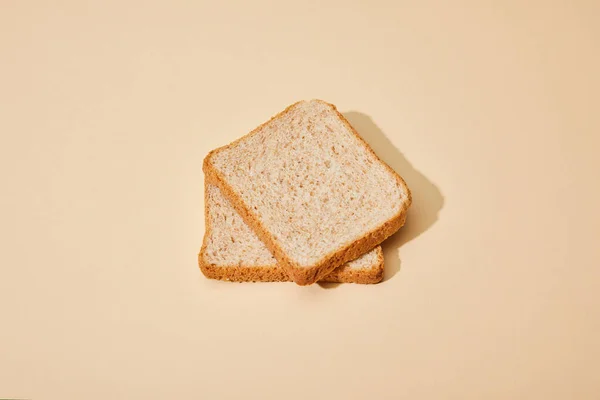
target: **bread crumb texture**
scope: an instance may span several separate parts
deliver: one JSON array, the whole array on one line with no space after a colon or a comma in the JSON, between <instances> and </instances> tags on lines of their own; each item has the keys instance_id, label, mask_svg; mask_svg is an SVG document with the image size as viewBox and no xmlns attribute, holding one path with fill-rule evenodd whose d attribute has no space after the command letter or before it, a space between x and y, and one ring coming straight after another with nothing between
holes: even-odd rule
<instances>
[{"instance_id":1,"label":"bread crumb texture","mask_svg":"<svg viewBox=\"0 0 600 400\"><path fill-rule=\"evenodd\" d=\"M204 244L199 257L200 265L204 274L211 278L234 281L292 281L285 269L279 266L276 260L255 233L248 226L217 187L211 184L206 184L205 207L207 227ZM377 283L383 278L383 256L381 248L378 247L355 260L334 270L321 281L333 282L366 283Z\"/></svg>"},{"instance_id":2,"label":"bread crumb texture","mask_svg":"<svg viewBox=\"0 0 600 400\"><path fill-rule=\"evenodd\" d=\"M410 192L400 177L377 157L332 105L319 100L296 103L245 137L213 153L210 157L211 166L226 179L229 186L291 261L298 267L312 267L328 256L358 240L396 217L410 205ZM266 250L249 249L248 244L237 244L229 239L228 246L237 249L233 254L240 255L239 262L249 260L253 263L272 261ZM224 246L225 239L219 234L219 245Z\"/></svg>"}]
</instances>

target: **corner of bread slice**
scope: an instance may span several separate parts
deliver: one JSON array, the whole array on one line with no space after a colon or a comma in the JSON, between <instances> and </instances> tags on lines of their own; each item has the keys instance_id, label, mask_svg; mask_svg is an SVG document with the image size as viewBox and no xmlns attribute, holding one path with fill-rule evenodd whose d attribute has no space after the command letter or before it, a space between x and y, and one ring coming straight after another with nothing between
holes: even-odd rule
<instances>
[{"instance_id":1,"label":"corner of bread slice","mask_svg":"<svg viewBox=\"0 0 600 400\"><path fill-rule=\"evenodd\" d=\"M324 257L316 264L308 266L301 266L296 263L290 261L285 254L280 254L282 262L291 278L295 283L301 286L309 285L317 282L323 280L330 276L336 276L343 277L338 270L342 269L350 262L358 258L372 250L374 246L368 247L362 246L359 250L351 249L345 252L339 251L331 255ZM347 282L367 283L371 282L359 282L352 279ZM383 258L381 255L381 268L383 271Z\"/></svg>"},{"instance_id":2,"label":"corner of bread slice","mask_svg":"<svg viewBox=\"0 0 600 400\"><path fill-rule=\"evenodd\" d=\"M336 269L321 281L328 282L348 283L365 284L376 284L382 282L384 275L384 258L381 246L377 246L375 249L356 260ZM361 261L365 257L374 258L369 264L364 267L356 268L351 265Z\"/></svg>"},{"instance_id":3,"label":"corner of bread slice","mask_svg":"<svg viewBox=\"0 0 600 400\"><path fill-rule=\"evenodd\" d=\"M410 205L410 195L402 204L397 214L393 217L385 222L377 228L367 233L357 240L350 243L341 249L323 257L318 263L310 266L299 266L289 262L289 260L285 260L285 254L277 254L284 262L290 276L297 284L302 286L312 284L323 278L338 267L350 261L357 259L362 255L373 249L390 236L396 232L404 225L408 209ZM383 264L383 255L381 254L382 266Z\"/></svg>"},{"instance_id":4,"label":"corner of bread slice","mask_svg":"<svg viewBox=\"0 0 600 400\"><path fill-rule=\"evenodd\" d=\"M204 157L202 168L202 169L205 174L207 174L207 171L211 169L212 167L212 162L211 160L214 155L220 148L212 150Z\"/></svg>"},{"instance_id":5,"label":"corner of bread slice","mask_svg":"<svg viewBox=\"0 0 600 400\"><path fill-rule=\"evenodd\" d=\"M300 286L304 286L312 284L324 278L336 269L336 265L319 265L312 267L302 267L285 259L282 263L293 281Z\"/></svg>"},{"instance_id":6,"label":"corner of bread slice","mask_svg":"<svg viewBox=\"0 0 600 400\"><path fill-rule=\"evenodd\" d=\"M201 271L207 278L232 282L283 282L290 281L289 276L284 269L279 267L276 263L246 263L244 260L236 262L230 259L229 261L218 261L209 255L216 251L227 251L225 250L217 250L212 244L214 239L213 235L218 227L212 225L212 219L208 216L214 212L214 197L209 196L209 187L214 184L207 174L205 177L205 233L201 249L198 255L198 263Z\"/></svg>"},{"instance_id":7,"label":"corner of bread slice","mask_svg":"<svg viewBox=\"0 0 600 400\"><path fill-rule=\"evenodd\" d=\"M199 253L197 258L199 267L204 276L210 279L216 279L223 280L222 270L208 262L206 258L206 254L208 243L208 239L212 231L212 227L209 221L206 206L205 209L205 217L206 221L205 226L205 232L202 245ZM206 192L205 194L206 198L207 196ZM206 188L207 183L205 183Z\"/></svg>"},{"instance_id":8,"label":"corner of bread slice","mask_svg":"<svg viewBox=\"0 0 600 400\"><path fill-rule=\"evenodd\" d=\"M210 264L205 261L204 253L205 249L205 246L203 245L198 255L198 264L201 271L205 277L212 279L219 279L217 272L214 268L212 268Z\"/></svg>"},{"instance_id":9,"label":"corner of bread slice","mask_svg":"<svg viewBox=\"0 0 600 400\"><path fill-rule=\"evenodd\" d=\"M275 265L255 265L251 266L239 265L218 265L207 262L205 256L205 246L203 246L198 256L198 262L200 269L204 276L210 279L233 282L288 282L291 280L285 270Z\"/></svg>"},{"instance_id":10,"label":"corner of bread slice","mask_svg":"<svg viewBox=\"0 0 600 400\"><path fill-rule=\"evenodd\" d=\"M375 265L369 270L365 273L365 277L366 283L378 283L382 281L384 276L384 256L383 251L381 245L376 248L377 254L377 260Z\"/></svg>"}]
</instances>

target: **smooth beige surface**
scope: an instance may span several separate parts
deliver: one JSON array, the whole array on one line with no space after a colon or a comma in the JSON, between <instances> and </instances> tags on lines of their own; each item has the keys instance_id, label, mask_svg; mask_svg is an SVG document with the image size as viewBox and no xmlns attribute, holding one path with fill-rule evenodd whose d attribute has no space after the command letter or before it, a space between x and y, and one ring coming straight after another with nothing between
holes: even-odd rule
<instances>
[{"instance_id":1,"label":"smooth beige surface","mask_svg":"<svg viewBox=\"0 0 600 400\"><path fill-rule=\"evenodd\" d=\"M600 79L600 7L597 1L404 2L400 1L211 2L205 1L142 2L20 1L0 1L0 398L61 399L323 398L496 399L598 399L600 388ZM299 287L293 284L232 284L204 279L195 263L203 232L203 157L211 149L239 137L297 99L321 98L337 105L387 162L405 177L415 196L406 227L386 244L387 281L374 286Z\"/></svg>"}]
</instances>

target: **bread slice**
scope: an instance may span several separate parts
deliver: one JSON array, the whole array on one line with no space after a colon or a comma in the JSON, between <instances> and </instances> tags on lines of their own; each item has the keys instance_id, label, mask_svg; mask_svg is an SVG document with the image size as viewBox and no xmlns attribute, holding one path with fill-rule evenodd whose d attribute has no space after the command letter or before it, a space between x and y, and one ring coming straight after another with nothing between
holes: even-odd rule
<instances>
[{"instance_id":1,"label":"bread slice","mask_svg":"<svg viewBox=\"0 0 600 400\"><path fill-rule=\"evenodd\" d=\"M411 203L411 194L403 179L377 157L371 149L332 104L319 100L296 102L247 135L228 145L210 152L205 159L203 168L210 181L216 184L246 222L255 232L296 283L303 285L314 283L338 267L368 252L404 225L407 210Z\"/></svg>"},{"instance_id":2,"label":"bread slice","mask_svg":"<svg viewBox=\"0 0 600 400\"><path fill-rule=\"evenodd\" d=\"M206 227L203 245L199 255L199 264L203 274L209 278L233 281L260 281L267 282L291 280L284 268L280 267L275 259L256 235L247 225L216 186L205 182L205 205ZM383 277L383 255L382 250L379 246L359 258L336 269L321 280L328 282L363 283L379 283Z\"/></svg>"}]
</instances>

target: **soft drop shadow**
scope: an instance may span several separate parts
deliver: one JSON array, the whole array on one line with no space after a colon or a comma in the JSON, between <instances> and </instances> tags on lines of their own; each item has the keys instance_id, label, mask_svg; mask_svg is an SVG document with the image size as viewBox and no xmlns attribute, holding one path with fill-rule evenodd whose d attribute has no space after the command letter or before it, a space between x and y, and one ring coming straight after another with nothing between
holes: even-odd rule
<instances>
[{"instance_id":1,"label":"soft drop shadow","mask_svg":"<svg viewBox=\"0 0 600 400\"><path fill-rule=\"evenodd\" d=\"M317 282L317 283L321 288L326 289L334 289L341 285L341 283L333 282Z\"/></svg>"},{"instance_id":2,"label":"soft drop shadow","mask_svg":"<svg viewBox=\"0 0 600 400\"><path fill-rule=\"evenodd\" d=\"M412 205L408 212L405 225L395 234L382 243L385 261L384 282L394 276L400 269L399 248L404 244L414 239L426 231L437 221L439 211L443 208L444 200L442 194L435 184L434 184L421 173L415 169L372 120L369 116L359 112L350 111L342 114L371 147L377 155L401 176L406 182L412 194Z\"/></svg>"}]
</instances>

